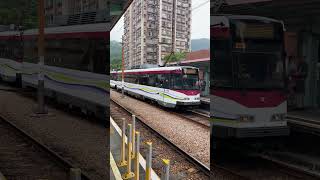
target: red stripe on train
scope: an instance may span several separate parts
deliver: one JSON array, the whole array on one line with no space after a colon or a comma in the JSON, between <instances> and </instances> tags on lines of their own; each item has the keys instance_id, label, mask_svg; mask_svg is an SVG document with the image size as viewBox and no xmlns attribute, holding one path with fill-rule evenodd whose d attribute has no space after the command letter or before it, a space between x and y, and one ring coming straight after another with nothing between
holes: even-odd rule
<instances>
[{"instance_id":1,"label":"red stripe on train","mask_svg":"<svg viewBox=\"0 0 320 180\"><path fill-rule=\"evenodd\" d=\"M200 94L200 91L198 90L174 90L174 91L182 93L186 95L192 95L192 96Z\"/></svg>"},{"instance_id":2,"label":"red stripe on train","mask_svg":"<svg viewBox=\"0 0 320 180\"><path fill-rule=\"evenodd\" d=\"M45 38L50 39L60 39L77 38L85 39L89 38L98 39L103 39L108 40L110 35L110 32L108 31L104 32L81 32L69 33L65 33L47 34L46 33ZM23 39L27 40L34 39L39 35L24 35L23 38Z\"/></svg>"},{"instance_id":3,"label":"red stripe on train","mask_svg":"<svg viewBox=\"0 0 320 180\"><path fill-rule=\"evenodd\" d=\"M226 38L230 37L230 29L226 27L214 27L210 28L210 36L213 38Z\"/></svg>"},{"instance_id":4,"label":"red stripe on train","mask_svg":"<svg viewBox=\"0 0 320 180\"><path fill-rule=\"evenodd\" d=\"M211 93L213 95L227 99L229 99L249 108L258 108L271 107L275 107L286 101L286 95L281 91L247 91L243 92L234 90L212 90Z\"/></svg>"},{"instance_id":5,"label":"red stripe on train","mask_svg":"<svg viewBox=\"0 0 320 180\"><path fill-rule=\"evenodd\" d=\"M180 70L161 70L157 71L147 71L131 72L124 72L125 76L127 74L141 74L139 75L144 74L182 74L182 71ZM122 74L121 70L120 72L117 72L117 74ZM116 73L111 73L114 74Z\"/></svg>"},{"instance_id":6,"label":"red stripe on train","mask_svg":"<svg viewBox=\"0 0 320 180\"><path fill-rule=\"evenodd\" d=\"M66 33L48 34L47 34L44 36L48 39L60 39L77 38L85 39L89 38L98 39L102 39L109 40L110 32L108 31L104 32L84 32ZM12 40L10 39L17 40L21 40L21 36L19 35L8 35L6 36L0 36L0 40ZM23 39L26 40L34 39L39 35L23 35Z\"/></svg>"}]
</instances>

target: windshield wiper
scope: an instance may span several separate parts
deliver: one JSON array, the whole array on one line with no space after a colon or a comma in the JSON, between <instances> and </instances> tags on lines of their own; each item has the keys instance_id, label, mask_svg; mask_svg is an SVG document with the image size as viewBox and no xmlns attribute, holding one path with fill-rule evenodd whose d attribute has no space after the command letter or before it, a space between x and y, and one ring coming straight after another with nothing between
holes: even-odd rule
<instances>
[{"instance_id":1,"label":"windshield wiper","mask_svg":"<svg viewBox=\"0 0 320 180\"><path fill-rule=\"evenodd\" d=\"M223 28L224 24L223 22L219 22L221 23L211 25L211 27L218 26L222 26Z\"/></svg>"}]
</instances>

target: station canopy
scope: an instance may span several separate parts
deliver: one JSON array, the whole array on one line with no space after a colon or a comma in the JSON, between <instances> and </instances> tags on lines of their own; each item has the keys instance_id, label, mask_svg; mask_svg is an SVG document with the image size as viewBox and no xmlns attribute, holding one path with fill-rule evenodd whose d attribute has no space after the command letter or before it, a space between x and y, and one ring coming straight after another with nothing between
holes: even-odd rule
<instances>
[{"instance_id":1,"label":"station canopy","mask_svg":"<svg viewBox=\"0 0 320 180\"><path fill-rule=\"evenodd\" d=\"M110 8L111 24L111 29L112 29L121 17L125 11L129 6L133 0L110 0Z\"/></svg>"},{"instance_id":2,"label":"station canopy","mask_svg":"<svg viewBox=\"0 0 320 180\"><path fill-rule=\"evenodd\" d=\"M284 21L288 26L288 23L292 29L296 26L303 26L308 24L312 24L314 21L319 22L320 16L320 1L318 0L257 0L226 0L224 4L220 7L219 13L225 14L246 15L250 15L263 16L272 18Z\"/></svg>"}]
</instances>

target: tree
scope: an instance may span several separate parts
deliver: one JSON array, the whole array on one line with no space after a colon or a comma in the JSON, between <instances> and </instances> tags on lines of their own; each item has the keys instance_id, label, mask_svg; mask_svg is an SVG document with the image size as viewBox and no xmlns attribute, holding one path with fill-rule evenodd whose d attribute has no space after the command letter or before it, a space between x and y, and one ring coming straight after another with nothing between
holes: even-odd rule
<instances>
[{"instance_id":1,"label":"tree","mask_svg":"<svg viewBox=\"0 0 320 180\"><path fill-rule=\"evenodd\" d=\"M172 53L167 55L163 58L165 62L164 61L164 66L168 63L176 62L180 62L181 60L186 58L186 52L174 52Z\"/></svg>"},{"instance_id":2,"label":"tree","mask_svg":"<svg viewBox=\"0 0 320 180\"><path fill-rule=\"evenodd\" d=\"M114 59L109 63L111 64L110 69L111 70L120 70L122 66L122 60L120 59Z\"/></svg>"},{"instance_id":3,"label":"tree","mask_svg":"<svg viewBox=\"0 0 320 180\"><path fill-rule=\"evenodd\" d=\"M20 25L24 26L27 30L29 28L33 28L37 27L38 20L37 9L37 0L11 0L9 1L4 1L0 2L0 24L9 25L11 24Z\"/></svg>"}]
</instances>

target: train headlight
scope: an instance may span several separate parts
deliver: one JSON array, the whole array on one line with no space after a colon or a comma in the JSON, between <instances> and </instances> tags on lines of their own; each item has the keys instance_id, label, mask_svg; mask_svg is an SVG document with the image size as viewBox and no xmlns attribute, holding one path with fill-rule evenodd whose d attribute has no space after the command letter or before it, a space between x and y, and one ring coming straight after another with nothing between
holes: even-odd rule
<instances>
[{"instance_id":1,"label":"train headlight","mask_svg":"<svg viewBox=\"0 0 320 180\"><path fill-rule=\"evenodd\" d=\"M253 122L254 120L254 116L248 115L240 115L238 119L239 119L240 122Z\"/></svg>"},{"instance_id":2,"label":"train headlight","mask_svg":"<svg viewBox=\"0 0 320 180\"><path fill-rule=\"evenodd\" d=\"M282 113L280 114L276 114L272 115L271 120L272 121L284 121L286 116L287 115Z\"/></svg>"},{"instance_id":3,"label":"train headlight","mask_svg":"<svg viewBox=\"0 0 320 180\"><path fill-rule=\"evenodd\" d=\"M187 97L182 100L189 100L191 99Z\"/></svg>"},{"instance_id":4,"label":"train headlight","mask_svg":"<svg viewBox=\"0 0 320 180\"><path fill-rule=\"evenodd\" d=\"M196 97L195 100L200 100L200 97Z\"/></svg>"}]
</instances>

